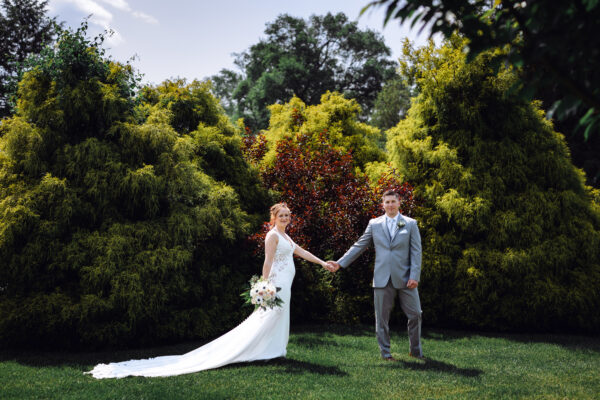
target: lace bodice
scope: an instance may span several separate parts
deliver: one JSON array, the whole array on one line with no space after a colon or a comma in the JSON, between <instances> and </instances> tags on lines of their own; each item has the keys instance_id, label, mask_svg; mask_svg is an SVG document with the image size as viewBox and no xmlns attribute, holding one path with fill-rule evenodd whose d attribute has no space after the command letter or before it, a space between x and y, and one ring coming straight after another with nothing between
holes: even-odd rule
<instances>
[{"instance_id":1,"label":"lace bodice","mask_svg":"<svg viewBox=\"0 0 600 400\"><path fill-rule=\"evenodd\" d=\"M274 231L278 236L279 238L270 273L269 278L277 282L281 280L283 274L287 275L290 274L292 279L295 273L295 269L293 261L293 254L295 247L295 243L292 242L287 238L275 230Z\"/></svg>"}]
</instances>

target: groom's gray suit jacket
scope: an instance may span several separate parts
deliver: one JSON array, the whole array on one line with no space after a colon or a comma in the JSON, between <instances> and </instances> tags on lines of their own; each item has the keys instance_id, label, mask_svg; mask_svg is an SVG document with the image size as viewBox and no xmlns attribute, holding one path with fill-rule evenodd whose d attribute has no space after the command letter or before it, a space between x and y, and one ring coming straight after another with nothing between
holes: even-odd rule
<instances>
[{"instance_id":1,"label":"groom's gray suit jacket","mask_svg":"<svg viewBox=\"0 0 600 400\"><path fill-rule=\"evenodd\" d=\"M409 279L420 281L421 263L421 240L416 220L402 215L398 215L398 222L402 221L406 224L397 230L393 238L391 238L386 222L385 215L371 219L364 233L338 261L341 267L346 268L372 244L374 245L376 254L374 270L373 287L378 288L385 288L391 276L392 284L395 288L405 288Z\"/></svg>"}]
</instances>

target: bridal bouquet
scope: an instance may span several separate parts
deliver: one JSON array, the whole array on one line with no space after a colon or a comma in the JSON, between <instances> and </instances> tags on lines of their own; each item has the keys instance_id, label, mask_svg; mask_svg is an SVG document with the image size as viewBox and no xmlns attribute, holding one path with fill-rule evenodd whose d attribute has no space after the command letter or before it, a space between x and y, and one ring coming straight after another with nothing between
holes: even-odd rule
<instances>
[{"instance_id":1,"label":"bridal bouquet","mask_svg":"<svg viewBox=\"0 0 600 400\"><path fill-rule=\"evenodd\" d=\"M249 290L244 291L241 295L245 300L246 304L252 304L255 306L255 310L259 308L266 310L268 308L280 307L283 301L277 294L277 292L282 289L274 286L270 281L266 280L261 277L254 275L249 282Z\"/></svg>"}]
</instances>

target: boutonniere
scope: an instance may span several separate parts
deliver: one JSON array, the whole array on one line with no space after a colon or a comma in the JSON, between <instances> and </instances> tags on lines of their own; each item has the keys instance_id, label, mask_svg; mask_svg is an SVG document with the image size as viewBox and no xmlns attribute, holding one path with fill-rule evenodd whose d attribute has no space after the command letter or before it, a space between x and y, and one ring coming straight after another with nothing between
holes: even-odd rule
<instances>
[{"instance_id":1,"label":"boutonniere","mask_svg":"<svg viewBox=\"0 0 600 400\"><path fill-rule=\"evenodd\" d=\"M404 227L406 225L404 221L403 220L399 220L397 223L398 230L399 229L400 229Z\"/></svg>"}]
</instances>

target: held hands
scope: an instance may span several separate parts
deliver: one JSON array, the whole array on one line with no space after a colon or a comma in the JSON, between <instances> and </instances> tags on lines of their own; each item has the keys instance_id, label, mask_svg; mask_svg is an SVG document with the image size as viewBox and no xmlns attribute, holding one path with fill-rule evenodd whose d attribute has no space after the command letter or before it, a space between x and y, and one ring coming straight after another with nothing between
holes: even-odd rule
<instances>
[{"instance_id":1,"label":"held hands","mask_svg":"<svg viewBox=\"0 0 600 400\"><path fill-rule=\"evenodd\" d=\"M333 261L328 261L322 264L323 268L327 269L329 272L334 273L340 268L339 264Z\"/></svg>"},{"instance_id":2,"label":"held hands","mask_svg":"<svg viewBox=\"0 0 600 400\"><path fill-rule=\"evenodd\" d=\"M324 262L322 265L324 269L328 270L330 272L335 272L335 270L334 266L329 263L331 262Z\"/></svg>"},{"instance_id":3,"label":"held hands","mask_svg":"<svg viewBox=\"0 0 600 400\"><path fill-rule=\"evenodd\" d=\"M338 269L339 271L340 266L337 262L333 261L327 261L327 263L328 267L326 267L329 271L333 273L337 272Z\"/></svg>"},{"instance_id":4,"label":"held hands","mask_svg":"<svg viewBox=\"0 0 600 400\"><path fill-rule=\"evenodd\" d=\"M330 260L331 261L327 261L323 267L329 271L333 273L337 272L339 270L340 266L337 262ZM418 281L410 279L407 283L407 287L410 289L413 289L418 287Z\"/></svg>"}]
</instances>

